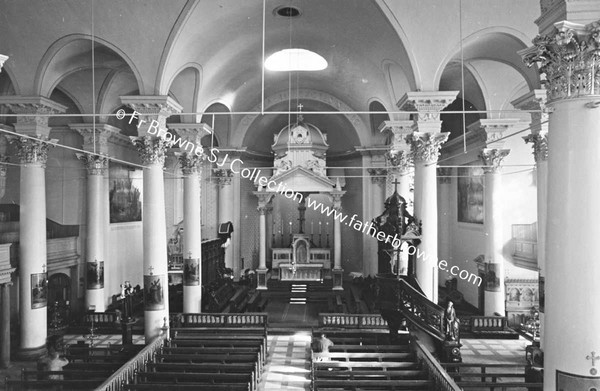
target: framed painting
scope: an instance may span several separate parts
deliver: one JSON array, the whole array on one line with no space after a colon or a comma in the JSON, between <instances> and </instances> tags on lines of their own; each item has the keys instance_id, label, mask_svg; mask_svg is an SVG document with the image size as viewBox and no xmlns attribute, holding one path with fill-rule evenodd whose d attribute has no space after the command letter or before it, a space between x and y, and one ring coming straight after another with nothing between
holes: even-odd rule
<instances>
[{"instance_id":1,"label":"framed painting","mask_svg":"<svg viewBox=\"0 0 600 391\"><path fill-rule=\"evenodd\" d=\"M485 290L491 292L499 292L500 290L501 284L500 280L497 276L497 269L499 266L499 264L493 263L485 263Z\"/></svg>"},{"instance_id":2,"label":"framed painting","mask_svg":"<svg viewBox=\"0 0 600 391\"><path fill-rule=\"evenodd\" d=\"M110 223L136 222L142 220L142 171L132 169L120 164L111 162L109 170L109 193L110 215Z\"/></svg>"},{"instance_id":3,"label":"framed painting","mask_svg":"<svg viewBox=\"0 0 600 391\"><path fill-rule=\"evenodd\" d=\"M148 311L162 310L165 309L165 304L164 291L166 284L166 275L144 275L144 296L145 310Z\"/></svg>"},{"instance_id":4,"label":"framed painting","mask_svg":"<svg viewBox=\"0 0 600 391\"><path fill-rule=\"evenodd\" d=\"M477 224L483 224L484 220L484 198L483 169L479 167L471 167L467 166L459 167L457 171L458 175L457 182L457 200L458 204L457 217L458 222ZM474 162L469 165L479 164L478 162Z\"/></svg>"},{"instance_id":5,"label":"framed painting","mask_svg":"<svg viewBox=\"0 0 600 391\"><path fill-rule=\"evenodd\" d=\"M187 258L189 259L184 259L183 276L183 286L196 286L200 285L200 278L199 259Z\"/></svg>"},{"instance_id":6,"label":"framed painting","mask_svg":"<svg viewBox=\"0 0 600 391\"><path fill-rule=\"evenodd\" d=\"M104 286L104 262L95 260L94 262L87 262L87 289L102 289Z\"/></svg>"},{"instance_id":7,"label":"framed painting","mask_svg":"<svg viewBox=\"0 0 600 391\"><path fill-rule=\"evenodd\" d=\"M42 308L47 306L48 293L47 284L47 273L32 273L31 276L31 308L33 309Z\"/></svg>"}]
</instances>

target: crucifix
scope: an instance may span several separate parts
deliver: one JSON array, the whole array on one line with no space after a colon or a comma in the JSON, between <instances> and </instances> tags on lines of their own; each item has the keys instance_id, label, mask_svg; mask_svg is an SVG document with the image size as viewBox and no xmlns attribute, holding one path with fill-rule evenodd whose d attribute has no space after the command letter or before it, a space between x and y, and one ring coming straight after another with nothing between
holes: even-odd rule
<instances>
[{"instance_id":1,"label":"crucifix","mask_svg":"<svg viewBox=\"0 0 600 391\"><path fill-rule=\"evenodd\" d=\"M302 112L303 104L301 103L299 103L297 107L298 107L297 122L303 121L303 117Z\"/></svg>"},{"instance_id":2,"label":"crucifix","mask_svg":"<svg viewBox=\"0 0 600 391\"><path fill-rule=\"evenodd\" d=\"M600 356L596 356L595 352L593 351L592 350L591 355L586 356L586 360L591 360L592 362L592 366L595 366L595 361L599 359L600 359Z\"/></svg>"},{"instance_id":3,"label":"crucifix","mask_svg":"<svg viewBox=\"0 0 600 391\"><path fill-rule=\"evenodd\" d=\"M151 276L153 275L153 271L154 267L153 266L149 266L149 272Z\"/></svg>"},{"instance_id":4,"label":"crucifix","mask_svg":"<svg viewBox=\"0 0 600 391\"><path fill-rule=\"evenodd\" d=\"M398 183L399 185L400 183L397 179L391 183L394 184L395 188L394 189L395 192L397 192Z\"/></svg>"}]
</instances>

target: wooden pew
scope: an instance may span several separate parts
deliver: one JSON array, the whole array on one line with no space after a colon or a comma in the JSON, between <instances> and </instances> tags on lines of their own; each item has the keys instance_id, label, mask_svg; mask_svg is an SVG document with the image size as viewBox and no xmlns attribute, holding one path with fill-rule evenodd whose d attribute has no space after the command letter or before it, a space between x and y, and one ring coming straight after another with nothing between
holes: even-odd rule
<instances>
[{"instance_id":1,"label":"wooden pew","mask_svg":"<svg viewBox=\"0 0 600 391\"><path fill-rule=\"evenodd\" d=\"M313 382L313 390L316 391L328 389L345 390L354 390L361 387L371 389L375 388L379 389L383 389L426 390L431 391L429 380L354 380L350 381L346 380L316 379Z\"/></svg>"},{"instance_id":2,"label":"wooden pew","mask_svg":"<svg viewBox=\"0 0 600 391\"><path fill-rule=\"evenodd\" d=\"M35 390L54 390L58 389L67 390L91 390L102 384L103 380L95 379L60 380L15 380L7 379L5 383L6 389L8 391Z\"/></svg>"},{"instance_id":3,"label":"wooden pew","mask_svg":"<svg viewBox=\"0 0 600 391\"><path fill-rule=\"evenodd\" d=\"M414 354L406 352L402 353L388 353L370 352L352 353L331 352L327 353L313 353L313 359L319 360L344 361L365 361L365 359L371 359L371 361L377 361L381 362L388 361L407 361L414 360Z\"/></svg>"},{"instance_id":4,"label":"wooden pew","mask_svg":"<svg viewBox=\"0 0 600 391\"><path fill-rule=\"evenodd\" d=\"M205 384L221 384L226 383L247 385L249 382L251 385L251 389L254 390L255 381L253 373L184 373L177 371L167 372L162 371L158 372L136 372L136 383L143 382L150 382L157 385L157 389L164 384L182 383Z\"/></svg>"},{"instance_id":5,"label":"wooden pew","mask_svg":"<svg viewBox=\"0 0 600 391\"><path fill-rule=\"evenodd\" d=\"M252 386L250 383L246 384L235 384L229 383L227 384L224 383L220 384L160 384L159 389L161 391L178 391L182 390L189 391L252 391ZM129 384L123 385L123 391L157 391L157 385L152 383L140 383L136 384Z\"/></svg>"}]
</instances>

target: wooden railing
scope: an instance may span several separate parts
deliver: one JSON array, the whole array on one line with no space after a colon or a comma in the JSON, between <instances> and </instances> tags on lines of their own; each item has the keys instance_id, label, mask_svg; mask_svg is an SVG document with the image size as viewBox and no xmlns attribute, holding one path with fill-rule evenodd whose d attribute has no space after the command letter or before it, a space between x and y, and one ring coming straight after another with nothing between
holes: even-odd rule
<instances>
[{"instance_id":1,"label":"wooden railing","mask_svg":"<svg viewBox=\"0 0 600 391\"><path fill-rule=\"evenodd\" d=\"M429 378L433 383L434 388L431 391L461 391L461 389L455 382L442 366L422 343L413 335L410 342L411 349L415 354L423 369L427 371Z\"/></svg>"},{"instance_id":2,"label":"wooden railing","mask_svg":"<svg viewBox=\"0 0 600 391\"><path fill-rule=\"evenodd\" d=\"M168 333L164 331L146 346L133 358L126 363L103 383L94 390L97 391L119 391L123 390L123 385L128 383L133 380L135 372L138 371L144 370L146 363L150 361L155 353L164 345L164 342L168 335Z\"/></svg>"},{"instance_id":3,"label":"wooden railing","mask_svg":"<svg viewBox=\"0 0 600 391\"><path fill-rule=\"evenodd\" d=\"M380 287L379 295L377 300L382 304L381 307L398 311L409 321L441 342L445 339L444 320L444 309L431 301L425 296L403 279L399 279L392 277L378 276L378 283Z\"/></svg>"},{"instance_id":4,"label":"wooden railing","mask_svg":"<svg viewBox=\"0 0 600 391\"><path fill-rule=\"evenodd\" d=\"M175 327L217 327L221 326L225 327L238 326L258 326L267 327L268 313L246 313L236 314L206 313L187 313L187 314L178 314L178 323Z\"/></svg>"},{"instance_id":5,"label":"wooden railing","mask_svg":"<svg viewBox=\"0 0 600 391\"><path fill-rule=\"evenodd\" d=\"M370 329L386 329L388 326L387 322L378 314L346 314L324 313L319 314L319 327L342 327L347 328Z\"/></svg>"}]
</instances>

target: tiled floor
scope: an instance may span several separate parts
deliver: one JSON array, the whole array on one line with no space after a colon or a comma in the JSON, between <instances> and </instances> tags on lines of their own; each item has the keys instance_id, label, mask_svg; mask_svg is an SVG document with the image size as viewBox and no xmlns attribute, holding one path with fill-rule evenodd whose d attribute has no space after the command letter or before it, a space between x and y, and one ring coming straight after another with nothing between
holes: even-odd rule
<instances>
[{"instance_id":1,"label":"tiled floor","mask_svg":"<svg viewBox=\"0 0 600 391\"><path fill-rule=\"evenodd\" d=\"M521 337L517 340L481 339L461 339L462 346L461 351L464 363L495 363L526 364L525 357L525 347L531 344L531 342Z\"/></svg>"},{"instance_id":2,"label":"tiled floor","mask_svg":"<svg viewBox=\"0 0 600 391\"><path fill-rule=\"evenodd\" d=\"M268 353L267 362L263 375L257 391L302 391L310 389L310 347L311 337L309 332L298 332L291 335L268 335Z\"/></svg>"}]
</instances>

